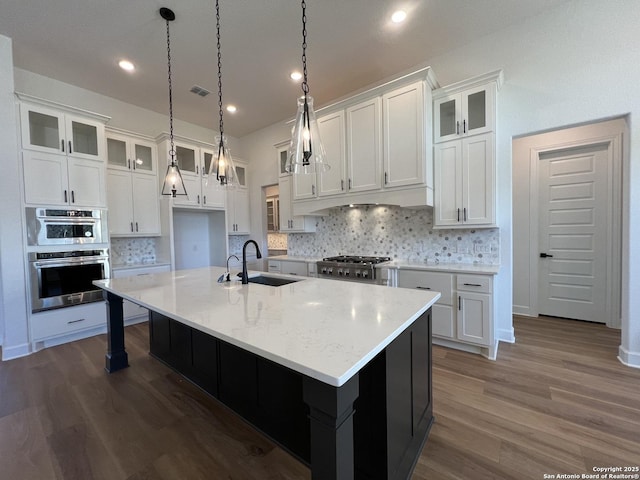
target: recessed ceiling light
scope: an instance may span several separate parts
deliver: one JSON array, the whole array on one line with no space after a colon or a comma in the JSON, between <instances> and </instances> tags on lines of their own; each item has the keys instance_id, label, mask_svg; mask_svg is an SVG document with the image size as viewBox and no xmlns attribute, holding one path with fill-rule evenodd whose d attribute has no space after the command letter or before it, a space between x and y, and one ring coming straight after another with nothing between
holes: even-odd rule
<instances>
[{"instance_id":1,"label":"recessed ceiling light","mask_svg":"<svg viewBox=\"0 0 640 480\"><path fill-rule=\"evenodd\" d=\"M297 81L301 79L302 78L302 74L300 72L296 71L295 71L290 74L290 78L295 81Z\"/></svg>"},{"instance_id":2,"label":"recessed ceiling light","mask_svg":"<svg viewBox=\"0 0 640 480\"><path fill-rule=\"evenodd\" d=\"M124 70L130 72L135 70L135 67L133 63L127 60L123 60L125 59L119 61L118 65Z\"/></svg>"},{"instance_id":3,"label":"recessed ceiling light","mask_svg":"<svg viewBox=\"0 0 640 480\"><path fill-rule=\"evenodd\" d=\"M404 21L407 17L407 13L403 10L399 10L395 12L394 12L391 17L392 22L396 23L400 23Z\"/></svg>"},{"instance_id":4,"label":"recessed ceiling light","mask_svg":"<svg viewBox=\"0 0 640 480\"><path fill-rule=\"evenodd\" d=\"M231 113L235 113L237 111L237 107L233 105L228 105L226 108L227 111Z\"/></svg>"}]
</instances>

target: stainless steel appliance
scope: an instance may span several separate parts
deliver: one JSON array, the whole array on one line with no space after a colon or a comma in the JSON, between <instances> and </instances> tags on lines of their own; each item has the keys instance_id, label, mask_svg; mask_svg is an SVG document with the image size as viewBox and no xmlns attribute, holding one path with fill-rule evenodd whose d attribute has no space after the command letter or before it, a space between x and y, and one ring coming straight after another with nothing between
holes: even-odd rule
<instances>
[{"instance_id":1,"label":"stainless steel appliance","mask_svg":"<svg viewBox=\"0 0 640 480\"><path fill-rule=\"evenodd\" d=\"M108 237L106 221L106 210L99 209L85 210L54 208L26 207L27 245L32 246L41 246L108 243Z\"/></svg>"},{"instance_id":2,"label":"stainless steel appliance","mask_svg":"<svg viewBox=\"0 0 640 480\"><path fill-rule=\"evenodd\" d=\"M331 278L369 283L381 283L377 277L376 265L390 261L390 257L358 256L336 256L334 257L329 257L317 262L317 272L318 278Z\"/></svg>"},{"instance_id":3,"label":"stainless steel appliance","mask_svg":"<svg viewBox=\"0 0 640 480\"><path fill-rule=\"evenodd\" d=\"M102 291L91 283L96 280L109 278L108 249L97 249L93 250L79 250L55 252L28 252L31 308L33 312L98 301L102 300Z\"/></svg>"}]
</instances>

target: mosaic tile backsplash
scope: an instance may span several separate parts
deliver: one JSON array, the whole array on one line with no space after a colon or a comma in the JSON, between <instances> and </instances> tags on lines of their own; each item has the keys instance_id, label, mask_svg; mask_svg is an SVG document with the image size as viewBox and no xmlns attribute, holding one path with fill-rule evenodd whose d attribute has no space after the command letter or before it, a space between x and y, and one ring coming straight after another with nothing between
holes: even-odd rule
<instances>
[{"instance_id":1,"label":"mosaic tile backsplash","mask_svg":"<svg viewBox=\"0 0 640 480\"><path fill-rule=\"evenodd\" d=\"M248 235L228 235L229 249L229 254L241 255L243 246L245 242L252 237Z\"/></svg>"},{"instance_id":2,"label":"mosaic tile backsplash","mask_svg":"<svg viewBox=\"0 0 640 480\"><path fill-rule=\"evenodd\" d=\"M339 207L330 210L328 216L318 217L316 233L288 234L288 254L294 256L323 257L337 255L363 255L388 256L395 260L432 263L499 264L499 232L498 228L484 229L432 229L432 209L410 209L392 206L359 206L357 207Z\"/></svg>"},{"instance_id":3,"label":"mosaic tile backsplash","mask_svg":"<svg viewBox=\"0 0 640 480\"><path fill-rule=\"evenodd\" d=\"M111 238L111 261L112 265L124 265L147 264L151 264L156 262L156 247L155 238Z\"/></svg>"},{"instance_id":4,"label":"mosaic tile backsplash","mask_svg":"<svg viewBox=\"0 0 640 480\"><path fill-rule=\"evenodd\" d=\"M288 234L278 233L267 233L267 243L269 249L282 250L287 250L288 238Z\"/></svg>"}]
</instances>

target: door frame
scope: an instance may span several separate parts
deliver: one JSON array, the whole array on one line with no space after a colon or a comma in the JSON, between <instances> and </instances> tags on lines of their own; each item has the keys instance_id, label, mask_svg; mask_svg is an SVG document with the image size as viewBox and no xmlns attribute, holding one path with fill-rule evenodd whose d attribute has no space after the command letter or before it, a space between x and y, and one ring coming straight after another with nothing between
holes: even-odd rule
<instances>
[{"instance_id":1,"label":"door frame","mask_svg":"<svg viewBox=\"0 0 640 480\"><path fill-rule=\"evenodd\" d=\"M539 274L539 215L538 180L540 155L582 147L602 145L607 146L608 162L608 184L609 206L607 217L610 221L607 227L607 253L608 257L606 278L606 326L614 328L621 328L621 284L622 250L621 246L622 234L622 174L624 118L611 121L558 130L538 135L529 152L529 200L530 214L529 218L530 238L529 262L530 280L529 284L530 316L538 316L539 312L538 290Z\"/></svg>"}]
</instances>

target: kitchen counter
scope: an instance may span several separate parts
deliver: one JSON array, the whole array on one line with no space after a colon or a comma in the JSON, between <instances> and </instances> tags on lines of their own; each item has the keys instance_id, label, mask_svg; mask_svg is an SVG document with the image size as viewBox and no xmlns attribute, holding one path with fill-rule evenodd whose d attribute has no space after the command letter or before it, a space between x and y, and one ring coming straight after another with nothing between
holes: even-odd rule
<instances>
[{"instance_id":1,"label":"kitchen counter","mask_svg":"<svg viewBox=\"0 0 640 480\"><path fill-rule=\"evenodd\" d=\"M135 269L146 268L163 267L170 266L170 262L155 262L153 263L146 263L124 264L112 264L111 270L131 270Z\"/></svg>"},{"instance_id":2,"label":"kitchen counter","mask_svg":"<svg viewBox=\"0 0 640 480\"><path fill-rule=\"evenodd\" d=\"M269 260L295 261L309 262L314 263L323 259L323 257L296 256L290 255L276 255L271 257L270 255Z\"/></svg>"},{"instance_id":3,"label":"kitchen counter","mask_svg":"<svg viewBox=\"0 0 640 480\"><path fill-rule=\"evenodd\" d=\"M431 372L431 305L441 297L439 292L387 288L382 286L312 278L288 277L296 282L277 287L252 283L243 286L239 281L218 283L217 279L226 272L223 268L210 267L96 281L93 283L105 290L108 312L108 349L105 368L109 373L128 367L128 357L124 347L123 298L149 309L150 353L225 404L310 467L313 479L379 478L397 480L410 477L433 423ZM269 273L268 277L288 278Z\"/></svg>"},{"instance_id":4,"label":"kitchen counter","mask_svg":"<svg viewBox=\"0 0 640 480\"><path fill-rule=\"evenodd\" d=\"M429 263L402 261L392 261L377 265L376 268L407 269L440 272L459 273L482 274L496 275L499 271L500 265L465 264L455 263Z\"/></svg>"},{"instance_id":5,"label":"kitchen counter","mask_svg":"<svg viewBox=\"0 0 640 480\"><path fill-rule=\"evenodd\" d=\"M257 284L242 285L238 280L227 283L217 283L217 278L225 272L224 268L212 267L98 281L97 286L151 310L159 312L192 327L301 373L334 386L340 386L393 340L440 297L439 293L384 288L380 286L330 280L307 278L285 286L275 287Z\"/></svg>"}]
</instances>

